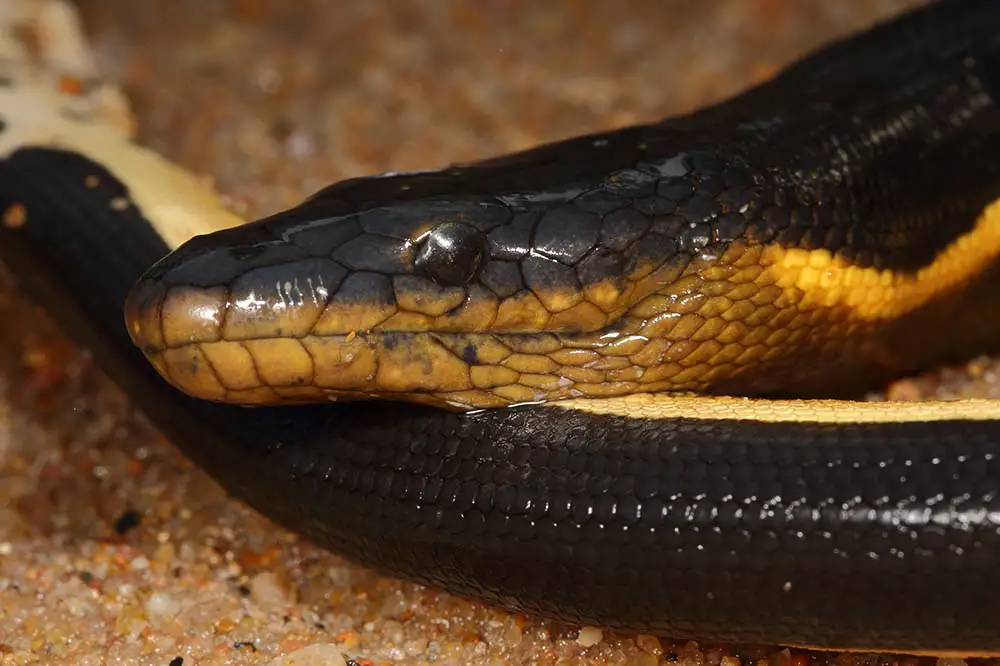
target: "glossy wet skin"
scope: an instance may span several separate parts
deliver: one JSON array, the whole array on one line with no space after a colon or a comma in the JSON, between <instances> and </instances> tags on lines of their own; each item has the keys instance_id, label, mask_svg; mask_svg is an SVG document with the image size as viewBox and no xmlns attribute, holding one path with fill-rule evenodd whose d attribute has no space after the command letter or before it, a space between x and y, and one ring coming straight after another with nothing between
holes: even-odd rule
<instances>
[{"instance_id":1,"label":"glossy wet skin","mask_svg":"<svg viewBox=\"0 0 1000 666\"><path fill-rule=\"evenodd\" d=\"M996 196L997 168L974 123L991 109L992 80L984 63L967 57L951 64L961 85L933 92L944 112L926 117L914 111L912 91L859 103L857 85L886 86L904 71L870 68L867 81L811 89L802 82L801 107L776 112L766 87L693 116L573 140L482 163L439 171L360 179L333 185L300 206L255 224L193 240L155 266L132 292L127 313L131 335L167 379L186 392L213 400L254 403L388 397L463 408L666 390L831 395L856 390L859 376L871 381L939 359L1000 329L990 303L952 340L934 341L933 327L985 305L968 287L995 279L989 269L1000 250L996 216L984 212ZM928 177L921 160L984 160L960 174ZM851 101L867 124L831 127L830 112L840 98ZM963 201L936 208L941 190L962 186ZM771 85L791 86L800 75L793 67ZM882 136L895 137L887 153Z\"/></svg>"}]
</instances>

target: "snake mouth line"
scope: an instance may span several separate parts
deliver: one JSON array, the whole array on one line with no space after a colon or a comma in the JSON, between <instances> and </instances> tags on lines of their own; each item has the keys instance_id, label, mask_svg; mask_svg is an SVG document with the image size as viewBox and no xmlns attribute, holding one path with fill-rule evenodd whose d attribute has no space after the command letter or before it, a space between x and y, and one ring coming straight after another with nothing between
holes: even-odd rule
<instances>
[{"instance_id":1,"label":"snake mouth line","mask_svg":"<svg viewBox=\"0 0 1000 666\"><path fill-rule=\"evenodd\" d=\"M410 401L452 408L468 409L584 397L602 397L663 389L670 382L659 374L649 372L645 387L642 381L645 371L632 367L629 360L590 345L546 333L524 335L456 334L374 331L355 334L192 343L146 353L165 378L185 392L218 401L257 404L381 398ZM633 336L630 345L649 342Z\"/></svg>"}]
</instances>

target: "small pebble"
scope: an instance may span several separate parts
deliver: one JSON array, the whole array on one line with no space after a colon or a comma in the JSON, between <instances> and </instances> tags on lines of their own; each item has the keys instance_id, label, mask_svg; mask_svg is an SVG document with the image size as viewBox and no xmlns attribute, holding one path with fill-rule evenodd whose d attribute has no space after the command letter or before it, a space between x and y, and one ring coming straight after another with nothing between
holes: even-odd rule
<instances>
[{"instance_id":1,"label":"small pebble","mask_svg":"<svg viewBox=\"0 0 1000 666\"><path fill-rule=\"evenodd\" d=\"M704 666L705 662L705 656L697 642L690 641L680 646L677 650L678 662L683 666Z\"/></svg>"},{"instance_id":2,"label":"small pebble","mask_svg":"<svg viewBox=\"0 0 1000 666\"><path fill-rule=\"evenodd\" d=\"M145 603L145 611L152 617L164 618L176 615L180 608L180 605L174 597L167 593L158 591L152 593Z\"/></svg>"},{"instance_id":3,"label":"small pebble","mask_svg":"<svg viewBox=\"0 0 1000 666\"><path fill-rule=\"evenodd\" d=\"M405 632L401 623L394 620L386 620L382 626L382 632L385 640L394 645L399 645L405 638Z\"/></svg>"},{"instance_id":4,"label":"small pebble","mask_svg":"<svg viewBox=\"0 0 1000 666\"><path fill-rule=\"evenodd\" d=\"M383 601L380 608L380 614L387 617L398 618L402 617L408 607L408 602L406 596L399 590L395 590L387 595Z\"/></svg>"},{"instance_id":5,"label":"small pebble","mask_svg":"<svg viewBox=\"0 0 1000 666\"><path fill-rule=\"evenodd\" d=\"M517 621L512 618L507 624L503 634L503 638L507 649L515 648L522 642L523 636L522 630Z\"/></svg>"},{"instance_id":6,"label":"small pebble","mask_svg":"<svg viewBox=\"0 0 1000 666\"><path fill-rule=\"evenodd\" d=\"M346 588L350 586L352 577L350 567L340 566L338 567L330 567L328 570L328 575L332 585L338 588Z\"/></svg>"},{"instance_id":7,"label":"small pebble","mask_svg":"<svg viewBox=\"0 0 1000 666\"><path fill-rule=\"evenodd\" d=\"M272 572L263 572L254 576L250 581L249 586L251 598L263 607L272 609L284 607L292 603L289 590L276 573Z\"/></svg>"},{"instance_id":8,"label":"small pebble","mask_svg":"<svg viewBox=\"0 0 1000 666\"><path fill-rule=\"evenodd\" d=\"M635 639L637 646L643 651L658 657L663 654L663 649L660 640L654 636L646 634L638 634Z\"/></svg>"},{"instance_id":9,"label":"small pebble","mask_svg":"<svg viewBox=\"0 0 1000 666\"><path fill-rule=\"evenodd\" d=\"M600 628L592 627L583 627L580 631L576 642L583 647L588 648L597 644L603 639L603 632Z\"/></svg>"}]
</instances>

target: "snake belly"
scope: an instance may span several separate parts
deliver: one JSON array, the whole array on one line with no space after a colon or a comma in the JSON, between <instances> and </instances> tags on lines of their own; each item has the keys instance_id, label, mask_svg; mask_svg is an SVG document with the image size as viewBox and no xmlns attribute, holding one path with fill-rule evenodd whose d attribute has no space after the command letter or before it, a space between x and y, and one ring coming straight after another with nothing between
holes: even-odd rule
<instances>
[{"instance_id":1,"label":"snake belly","mask_svg":"<svg viewBox=\"0 0 1000 666\"><path fill-rule=\"evenodd\" d=\"M236 497L318 544L378 569L499 606L561 620L705 640L793 644L820 648L975 654L1000 652L1000 406L990 400L916 405L658 394L665 389L770 395L796 392L826 397L993 342L1000 326L995 300L1000 232L993 202L1000 194L1000 8L985 0L943 1L825 48L756 89L688 116L552 144L525 153L435 172L361 179L334 185L285 214L179 244L168 217L142 203L159 167L123 168L126 146L22 145L0 162L0 203L26 210L22 223L0 226L0 255L26 291L50 307L165 434ZM691 313L700 317L720 348L705 353L672 332ZM726 344L724 320L744 300L769 315ZM651 361L635 361L655 339L672 343ZM395 400L311 405L316 400L385 396ZM741 363L725 344L752 350ZM512 353L490 363L498 344ZM589 352L602 362L574 364ZM468 412L437 407L497 407ZM248 410L226 402L268 404Z\"/></svg>"}]
</instances>

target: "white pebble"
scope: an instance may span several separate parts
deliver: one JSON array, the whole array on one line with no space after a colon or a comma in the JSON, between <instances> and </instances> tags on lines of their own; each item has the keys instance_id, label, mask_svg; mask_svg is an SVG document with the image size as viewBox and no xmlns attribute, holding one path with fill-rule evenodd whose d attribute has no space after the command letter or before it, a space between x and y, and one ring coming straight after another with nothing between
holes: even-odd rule
<instances>
[{"instance_id":1,"label":"white pebble","mask_svg":"<svg viewBox=\"0 0 1000 666\"><path fill-rule=\"evenodd\" d=\"M249 586L253 600L264 608L282 608L288 605L291 601L287 587L283 585L278 576L271 572L263 572L251 578Z\"/></svg>"},{"instance_id":2,"label":"white pebble","mask_svg":"<svg viewBox=\"0 0 1000 666\"><path fill-rule=\"evenodd\" d=\"M603 637L603 632L600 628L594 627L583 627L580 631L576 642L581 646L587 648L591 647L601 641Z\"/></svg>"},{"instance_id":3,"label":"white pebble","mask_svg":"<svg viewBox=\"0 0 1000 666\"><path fill-rule=\"evenodd\" d=\"M522 642L523 634L521 628L515 620L512 619L508 621L507 626L503 633L503 637L506 649L512 649L517 647Z\"/></svg>"},{"instance_id":4,"label":"white pebble","mask_svg":"<svg viewBox=\"0 0 1000 666\"><path fill-rule=\"evenodd\" d=\"M172 617L178 613L181 605L168 593L158 591L152 593L145 603L145 609L148 615L152 617Z\"/></svg>"}]
</instances>

